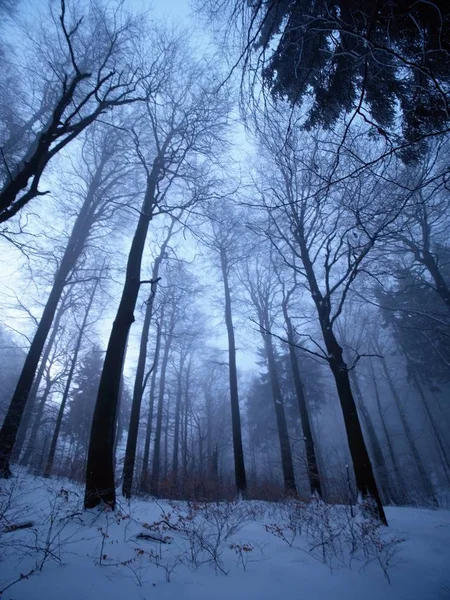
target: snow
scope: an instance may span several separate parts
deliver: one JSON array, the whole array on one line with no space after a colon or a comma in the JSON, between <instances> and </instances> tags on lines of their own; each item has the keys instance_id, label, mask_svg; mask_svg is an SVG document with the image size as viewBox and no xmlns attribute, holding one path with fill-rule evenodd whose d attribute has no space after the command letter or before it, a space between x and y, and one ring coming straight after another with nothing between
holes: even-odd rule
<instances>
[{"instance_id":1,"label":"snow","mask_svg":"<svg viewBox=\"0 0 450 600\"><path fill-rule=\"evenodd\" d=\"M409 508L386 508L390 527L382 534L387 538L402 538L388 570L390 584L377 563L352 560L350 569L333 558L333 569L319 560L321 552L308 552L313 544L304 533L296 537L292 547L270 532L270 524L280 524L287 513L276 504L242 501L217 508L150 500L135 500L130 503L122 502L117 512L82 511L82 489L67 482L20 476L16 479L1 483L0 508L12 524L33 521L34 528L0 533L0 590L41 563L43 569L19 581L3 593L2 600L79 600L83 599L134 600L212 600L297 600L301 599L328 600L442 600L450 598L450 511ZM136 538L142 532L163 540L153 541ZM214 547L217 552L217 562L210 560ZM177 524L182 523L183 535ZM219 535L221 543L214 545ZM196 543L200 538L204 547Z\"/></svg>"}]
</instances>

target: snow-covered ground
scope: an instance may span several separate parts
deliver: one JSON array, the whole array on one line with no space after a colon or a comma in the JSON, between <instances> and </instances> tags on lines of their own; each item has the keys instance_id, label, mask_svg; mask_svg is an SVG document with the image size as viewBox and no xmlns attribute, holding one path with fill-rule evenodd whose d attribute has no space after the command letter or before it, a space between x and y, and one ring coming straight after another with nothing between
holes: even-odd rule
<instances>
[{"instance_id":1,"label":"snow-covered ground","mask_svg":"<svg viewBox=\"0 0 450 600\"><path fill-rule=\"evenodd\" d=\"M13 480L1 483L0 508L0 590L13 583L3 594L3 600L85 600L106 598L110 600L213 600L299 600L303 598L318 600L442 600L450 598L450 512L403 508L387 508L390 528L380 533L357 519L348 519L348 508L319 506L303 508L292 503L283 506L266 503L249 502L215 505L201 505L138 500L122 504L117 512L82 511L82 489L65 482L20 476ZM10 531L11 526L23 525L31 521L34 526ZM382 568L386 563L390 584ZM348 540L353 544L353 553L349 551ZM138 537L143 534L153 539Z\"/></svg>"}]
</instances>

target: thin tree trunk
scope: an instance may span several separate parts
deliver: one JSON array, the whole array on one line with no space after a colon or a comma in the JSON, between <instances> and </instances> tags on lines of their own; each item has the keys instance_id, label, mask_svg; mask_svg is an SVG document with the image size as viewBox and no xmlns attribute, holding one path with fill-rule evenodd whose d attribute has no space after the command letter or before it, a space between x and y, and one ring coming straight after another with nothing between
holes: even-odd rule
<instances>
[{"instance_id":1,"label":"thin tree trunk","mask_svg":"<svg viewBox=\"0 0 450 600\"><path fill-rule=\"evenodd\" d=\"M287 332L287 337L292 373L301 420L302 435L305 443L305 447L308 475L312 494L316 493L322 498L322 491L313 436L309 416L309 411L302 381L295 347L294 330L291 320L289 316L286 303L284 301L282 305Z\"/></svg>"},{"instance_id":2,"label":"thin tree trunk","mask_svg":"<svg viewBox=\"0 0 450 600\"><path fill-rule=\"evenodd\" d=\"M51 474L59 435L62 423L65 408L69 394L76 365L83 338L87 324L88 317L93 303L99 282L99 278L97 278L94 283L80 328L73 354L70 368L58 413L57 418L44 473L44 477L49 477Z\"/></svg>"},{"instance_id":3,"label":"thin tree trunk","mask_svg":"<svg viewBox=\"0 0 450 600\"><path fill-rule=\"evenodd\" d=\"M387 521L376 482L372 466L365 442L350 382L348 368L343 357L343 351L333 331L333 321L331 317L331 299L329 295L324 296L319 287L316 276L302 228L296 230L296 236L300 250L302 263L316 310L327 352L327 360L334 378L344 419L349 448L352 459L357 489L363 497L371 496L376 504L378 516L382 523L387 525Z\"/></svg>"},{"instance_id":4,"label":"thin tree trunk","mask_svg":"<svg viewBox=\"0 0 450 600\"><path fill-rule=\"evenodd\" d=\"M87 464L85 498L84 502L85 508L92 508L103 502L114 509L116 501L114 463L114 440L121 379L129 331L134 320L134 312L140 288L141 264L149 227L153 215L154 203L159 174L163 165L164 152L156 157L149 176L145 195L128 257L125 281L121 298L110 336L99 386L92 424Z\"/></svg>"},{"instance_id":5,"label":"thin tree trunk","mask_svg":"<svg viewBox=\"0 0 450 600\"><path fill-rule=\"evenodd\" d=\"M170 401L171 397L169 392L167 399L167 402L165 408L165 415L164 438L164 459L163 463L164 467L163 474L163 480L167 479L168 469L168 436L170 416Z\"/></svg>"},{"instance_id":6,"label":"thin tree trunk","mask_svg":"<svg viewBox=\"0 0 450 600\"><path fill-rule=\"evenodd\" d=\"M169 357L172 340L172 336L174 324L174 317L172 313L171 321L166 335L165 344L161 367L160 382L159 389L155 431L153 456L152 465L152 470L150 484L150 490L153 495L157 495L159 492L161 462L160 458L161 454L161 441L164 399L166 380L166 373Z\"/></svg>"},{"instance_id":7,"label":"thin tree trunk","mask_svg":"<svg viewBox=\"0 0 450 600\"><path fill-rule=\"evenodd\" d=\"M233 443L235 476L235 481L237 490L244 495L247 485L242 438L241 418L240 414L238 390L236 358L236 350L234 330L232 315L231 300L228 277L229 271L225 253L222 249L221 254L221 259L222 277L224 286L225 308L225 318L228 340L228 356L231 410L232 422Z\"/></svg>"},{"instance_id":8,"label":"thin tree trunk","mask_svg":"<svg viewBox=\"0 0 450 600\"><path fill-rule=\"evenodd\" d=\"M152 425L154 409L154 403L156 388L156 378L158 370L161 342L162 330L161 325L158 323L156 324L157 330L155 351L149 397L149 409L148 413L146 431L142 469L141 473L140 486L141 491L147 492L149 491L148 478L148 473L150 450L150 445L152 430ZM162 310L161 321L164 319L164 310Z\"/></svg>"},{"instance_id":9,"label":"thin tree trunk","mask_svg":"<svg viewBox=\"0 0 450 600\"><path fill-rule=\"evenodd\" d=\"M27 432L32 420L33 415L36 416L38 410L37 401L37 396L40 385L45 372L45 368L58 332L61 319L66 309L66 300L68 296L66 294L61 303L57 311L49 338L42 356L38 370L32 386L27 404L23 414L17 435L16 440L11 457L11 461L19 461L20 456L26 439Z\"/></svg>"},{"instance_id":10,"label":"thin tree trunk","mask_svg":"<svg viewBox=\"0 0 450 600\"><path fill-rule=\"evenodd\" d=\"M10 465L11 455L16 439L21 420L25 409L43 350L56 313L57 308L69 276L76 264L86 243L94 218L92 208L94 204L94 195L100 182L104 163L95 174L91 183L85 200L73 227L70 237L59 267L55 275L53 285L37 329L34 336L0 433L0 477L7 477L11 475Z\"/></svg>"},{"instance_id":11,"label":"thin tree trunk","mask_svg":"<svg viewBox=\"0 0 450 600\"><path fill-rule=\"evenodd\" d=\"M177 488L178 478L179 452L180 424L180 420L182 397L182 377L185 359L185 355L181 352L179 369L177 377L177 387L175 411L174 438L172 464L172 482L174 487Z\"/></svg>"},{"instance_id":12,"label":"thin tree trunk","mask_svg":"<svg viewBox=\"0 0 450 600\"><path fill-rule=\"evenodd\" d=\"M350 372L350 377L358 402L358 408L363 421L368 438L374 460L375 469L378 473L380 484L380 489L384 496L383 499L387 505L391 500L389 493L389 477L386 471L386 465L380 443L370 414L364 402L355 370Z\"/></svg>"},{"instance_id":13,"label":"thin tree trunk","mask_svg":"<svg viewBox=\"0 0 450 600\"><path fill-rule=\"evenodd\" d=\"M130 498L132 489L138 436L139 425L141 406L145 385L144 378L150 327L153 314L154 297L159 276L159 269L166 252L167 246L170 239L175 221L172 221L167 237L161 247L159 255L156 259L152 273L152 288L150 296L147 303L141 337L139 354L134 385L132 405L130 419L124 463L122 493L126 498Z\"/></svg>"},{"instance_id":14,"label":"thin tree trunk","mask_svg":"<svg viewBox=\"0 0 450 600\"><path fill-rule=\"evenodd\" d=\"M29 466L31 460L33 455L36 452L38 435L45 407L46 402L50 393L51 387L51 380L49 376L47 376L46 386L38 404L38 408L30 435L24 452L19 464L23 466Z\"/></svg>"},{"instance_id":15,"label":"thin tree trunk","mask_svg":"<svg viewBox=\"0 0 450 600\"><path fill-rule=\"evenodd\" d=\"M450 470L450 466L448 458L442 438L426 397L421 384L415 372L412 370L411 375L412 379L421 399L431 426L441 459L443 468L448 484L450 485L450 480L449 476Z\"/></svg>"},{"instance_id":16,"label":"thin tree trunk","mask_svg":"<svg viewBox=\"0 0 450 600\"><path fill-rule=\"evenodd\" d=\"M184 406L183 417L184 421L183 426L183 442L182 455L183 467L182 490L183 495L185 492L188 475L188 447L189 415L189 409L190 405L189 396L189 388L190 372L191 362L189 362L186 375L186 383L184 397Z\"/></svg>"},{"instance_id":17,"label":"thin tree trunk","mask_svg":"<svg viewBox=\"0 0 450 600\"><path fill-rule=\"evenodd\" d=\"M285 493L290 494L296 491L295 480L292 456L286 419L282 394L279 382L272 340L269 334L263 333L262 336L264 341L268 362L269 375L275 411L280 448L283 476Z\"/></svg>"}]
</instances>

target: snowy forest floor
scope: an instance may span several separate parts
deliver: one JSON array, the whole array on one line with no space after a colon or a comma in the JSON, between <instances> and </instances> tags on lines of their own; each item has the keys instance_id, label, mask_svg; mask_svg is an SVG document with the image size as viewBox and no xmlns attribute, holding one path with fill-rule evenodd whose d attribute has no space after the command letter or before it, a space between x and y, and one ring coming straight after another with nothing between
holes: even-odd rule
<instances>
[{"instance_id":1,"label":"snowy forest floor","mask_svg":"<svg viewBox=\"0 0 450 600\"><path fill-rule=\"evenodd\" d=\"M82 511L82 489L70 483L21 475L0 484L0 585L3 600L77 600L81 599L136 600L211 600L265 600L313 598L317 600L343 599L350 600L442 600L450 598L450 511L408 508L386 508L390 528L380 528L371 520L351 516L349 507L328 506L318 501L305 505L292 501L281 503L245 502L206 504L144 500L123 501L116 512Z\"/></svg>"}]
</instances>

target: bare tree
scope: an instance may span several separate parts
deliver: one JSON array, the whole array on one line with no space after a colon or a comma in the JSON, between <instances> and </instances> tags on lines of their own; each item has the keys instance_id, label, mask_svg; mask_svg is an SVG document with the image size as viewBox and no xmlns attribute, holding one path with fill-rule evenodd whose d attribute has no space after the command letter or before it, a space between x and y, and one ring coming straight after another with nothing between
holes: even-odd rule
<instances>
[{"instance_id":1,"label":"bare tree","mask_svg":"<svg viewBox=\"0 0 450 600\"><path fill-rule=\"evenodd\" d=\"M103 501L114 507L115 503L115 490L113 460L114 436L118 395L128 333L134 319L134 311L141 284L141 264L150 222L156 215L186 208L207 197L209 189L207 172L227 119L227 104L222 93L212 93L206 89L207 75L205 67L187 63L188 50L176 40L165 39L163 47L172 70L171 74L153 97L147 101L134 133L136 153L141 162L146 188L128 259L122 296L109 340L92 427L86 479L85 507L93 507Z\"/></svg>"},{"instance_id":2,"label":"bare tree","mask_svg":"<svg viewBox=\"0 0 450 600\"><path fill-rule=\"evenodd\" d=\"M252 304L256 315L256 321L262 336L268 365L269 375L276 418L285 492L289 494L296 491L295 479L291 447L284 405L283 395L280 384L275 357L275 351L271 332L274 321L274 312L277 306L278 286L277 278L270 261L264 265L263 253L259 252L250 259L244 262L240 275L240 279L247 292L248 297Z\"/></svg>"},{"instance_id":3,"label":"bare tree","mask_svg":"<svg viewBox=\"0 0 450 600\"><path fill-rule=\"evenodd\" d=\"M30 117L23 108L22 114L16 116L17 125L8 130L2 142L0 178L0 224L17 214L32 198L49 193L39 189L41 178L50 160L78 136L99 117L113 108L123 106L147 97L155 84L151 65L147 68L143 67L137 49L138 28L137 21L124 14L122 8L112 9L108 6L93 2L80 12L80 6L66 5L66 0L61 0L59 16L51 12L46 17L36 43L32 42L30 52L33 62L42 58L41 65L50 65L48 70L34 69L40 75L34 89L27 91L27 96L38 98L38 103Z\"/></svg>"},{"instance_id":4,"label":"bare tree","mask_svg":"<svg viewBox=\"0 0 450 600\"><path fill-rule=\"evenodd\" d=\"M146 302L146 307L140 342L140 346L133 393L133 398L124 464L123 483L122 493L126 498L130 498L132 489L139 424L141 405L143 395L148 379L152 372L156 367L156 363L145 373L147 350L151 321L152 322L154 301L161 263L167 256L167 248L174 229L175 220L172 220L153 267L151 279L152 283L150 296Z\"/></svg>"},{"instance_id":5,"label":"bare tree","mask_svg":"<svg viewBox=\"0 0 450 600\"><path fill-rule=\"evenodd\" d=\"M83 147L81 160L84 170L80 176L82 204L72 229L70 236L54 277L51 290L33 338L18 382L0 433L0 476L7 477L11 475L9 463L22 417L45 343L51 327L60 298L66 286L75 281L77 264L97 226L104 223L105 219L111 216L111 207L115 208L117 199L123 199L125 180L130 165L123 159L122 139L114 130L100 129L88 137ZM122 163L118 166L116 151L122 150Z\"/></svg>"},{"instance_id":6,"label":"bare tree","mask_svg":"<svg viewBox=\"0 0 450 600\"><path fill-rule=\"evenodd\" d=\"M209 216L211 224L212 234L205 240L208 246L213 250L216 255L221 274L224 290L224 312L228 341L228 361L233 439L236 489L244 495L247 485L242 437L241 419L239 401L236 355L236 345L233 320L232 301L232 293L230 287L230 281L233 270L238 262L242 259L242 250L239 243L243 235L244 231L239 213L234 210L230 203L223 200L220 207L214 207Z\"/></svg>"},{"instance_id":7,"label":"bare tree","mask_svg":"<svg viewBox=\"0 0 450 600\"><path fill-rule=\"evenodd\" d=\"M414 192L395 185L395 166L383 165L369 178L346 179L341 189L323 185L331 172L341 169L343 174L351 172L352 156L335 160L332 154L325 154L322 148L333 147L334 142L326 139L311 140L306 147L294 130L287 130L280 114L273 113L271 126L262 137L262 144L268 154L267 168L273 168L269 181L264 177L260 193L270 219L266 233L285 263L296 272L311 295L324 342L324 348L310 336L303 338L311 344L307 350L327 362L333 375L341 405L358 489L363 496L373 496L380 519L386 521L372 466L364 439L351 386L349 374L361 357L357 354L352 365L345 363L343 345L339 342L336 332L336 323L343 310L352 285L361 272L370 272L372 250L385 236Z\"/></svg>"}]
</instances>

